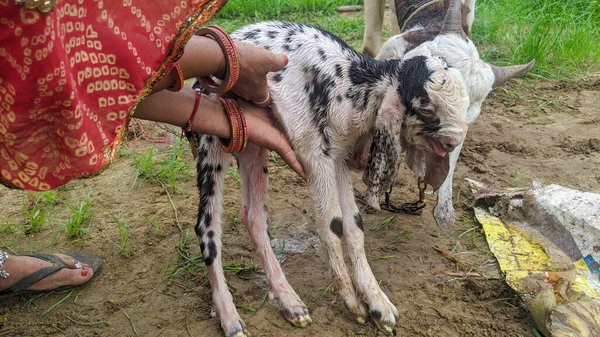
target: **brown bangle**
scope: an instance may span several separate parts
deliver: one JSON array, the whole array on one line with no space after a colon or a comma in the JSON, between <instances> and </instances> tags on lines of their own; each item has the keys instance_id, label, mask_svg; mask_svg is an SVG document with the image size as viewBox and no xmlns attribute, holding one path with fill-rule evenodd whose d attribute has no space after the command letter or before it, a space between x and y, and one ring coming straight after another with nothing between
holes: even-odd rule
<instances>
[{"instance_id":1,"label":"brown bangle","mask_svg":"<svg viewBox=\"0 0 600 337\"><path fill-rule=\"evenodd\" d=\"M218 138L223 147L225 152L231 153L244 151L248 141L248 137L245 118L242 110L238 103L233 99L226 99L219 97L218 99L223 107L228 118L231 130L231 136L229 140Z\"/></svg>"},{"instance_id":2,"label":"brown bangle","mask_svg":"<svg viewBox=\"0 0 600 337\"><path fill-rule=\"evenodd\" d=\"M233 41L224 30L217 26L210 26L200 29L195 35L212 37L220 46L225 56L226 64L225 77L220 85L218 84L209 76L199 78L201 84L208 92L215 93L224 93L230 90L235 84L239 78L240 64L239 53Z\"/></svg>"},{"instance_id":3,"label":"brown bangle","mask_svg":"<svg viewBox=\"0 0 600 337\"><path fill-rule=\"evenodd\" d=\"M173 92L177 92L181 90L184 84L184 77L183 72L181 68L178 63L175 63L173 69L170 71L175 71L177 76L177 79L175 83L171 86L166 89Z\"/></svg>"},{"instance_id":4,"label":"brown bangle","mask_svg":"<svg viewBox=\"0 0 600 337\"><path fill-rule=\"evenodd\" d=\"M180 139L181 141L186 132L191 132L192 130L193 121L194 119L200 104L201 99L201 95L199 91L194 89L195 95L195 101L194 105L193 110L188 121L184 127L182 127L182 133Z\"/></svg>"}]
</instances>

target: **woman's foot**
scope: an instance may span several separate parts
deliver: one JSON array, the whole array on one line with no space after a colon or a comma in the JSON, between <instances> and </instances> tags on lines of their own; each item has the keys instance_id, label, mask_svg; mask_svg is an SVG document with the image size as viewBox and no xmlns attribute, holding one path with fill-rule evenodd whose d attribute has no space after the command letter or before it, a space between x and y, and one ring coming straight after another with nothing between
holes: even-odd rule
<instances>
[{"instance_id":1,"label":"woman's foot","mask_svg":"<svg viewBox=\"0 0 600 337\"><path fill-rule=\"evenodd\" d=\"M94 273L89 265L78 261L69 255L59 254L53 254L63 261L66 267L56 272L45 277L36 283L25 289L27 290L40 291L51 290L67 286L77 286L85 283L93 277ZM4 264L4 270L10 275L5 279L0 277L0 292L9 288L24 278L44 268L54 266L52 263L32 256L22 256L10 255Z\"/></svg>"}]
</instances>

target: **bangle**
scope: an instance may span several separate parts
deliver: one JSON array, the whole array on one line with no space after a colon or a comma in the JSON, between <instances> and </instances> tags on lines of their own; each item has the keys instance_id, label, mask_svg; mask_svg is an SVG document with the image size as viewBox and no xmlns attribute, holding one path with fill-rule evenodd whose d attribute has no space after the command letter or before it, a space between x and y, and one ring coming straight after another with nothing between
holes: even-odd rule
<instances>
[{"instance_id":1,"label":"bangle","mask_svg":"<svg viewBox=\"0 0 600 337\"><path fill-rule=\"evenodd\" d=\"M184 84L184 77L183 72L179 64L180 63L175 63L173 69L170 71L175 71L177 76L177 80L176 81L173 85L167 88L167 90L174 92L176 92L180 91Z\"/></svg>"},{"instance_id":2,"label":"bangle","mask_svg":"<svg viewBox=\"0 0 600 337\"><path fill-rule=\"evenodd\" d=\"M193 110L188 121L184 127L182 127L182 133L180 138L182 141L184 134L185 136L186 132L191 132L192 130L193 121L194 119L200 104L201 96L200 92L199 91L194 89L195 97L195 101L194 105Z\"/></svg>"},{"instance_id":3,"label":"bangle","mask_svg":"<svg viewBox=\"0 0 600 337\"><path fill-rule=\"evenodd\" d=\"M245 149L247 144L248 138L246 123L242 110L238 103L233 99L225 99L218 97L219 101L223 107L228 118L231 130L231 136L229 140L218 138L226 153L239 152L243 152Z\"/></svg>"},{"instance_id":4,"label":"bangle","mask_svg":"<svg viewBox=\"0 0 600 337\"><path fill-rule=\"evenodd\" d=\"M8 254L5 252L1 250L0 251L0 277L4 279L8 278L9 274L9 273L4 270L4 264L5 262L8 258Z\"/></svg>"},{"instance_id":5,"label":"bangle","mask_svg":"<svg viewBox=\"0 0 600 337\"><path fill-rule=\"evenodd\" d=\"M217 26L208 26L199 30L196 34L200 36L207 36L213 38L220 46L225 57L226 64L225 77L220 85L215 82L210 76L200 77L199 81L206 90L212 93L224 93L230 90L236 83L239 77L240 65L239 53L233 41L224 30Z\"/></svg>"}]
</instances>

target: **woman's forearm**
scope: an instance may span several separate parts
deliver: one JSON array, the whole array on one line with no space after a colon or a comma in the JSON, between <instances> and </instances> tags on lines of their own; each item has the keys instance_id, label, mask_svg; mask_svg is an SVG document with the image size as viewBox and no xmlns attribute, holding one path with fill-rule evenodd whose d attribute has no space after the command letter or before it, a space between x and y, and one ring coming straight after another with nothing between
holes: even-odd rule
<instances>
[{"instance_id":1,"label":"woman's forearm","mask_svg":"<svg viewBox=\"0 0 600 337\"><path fill-rule=\"evenodd\" d=\"M225 68L225 57L219 44L212 39L207 37L193 36L187 44L184 53L178 62L183 72L185 79L212 75L218 78L224 78ZM153 87L154 93L169 87L174 84L177 79L177 72L172 71Z\"/></svg>"},{"instance_id":2,"label":"woman's forearm","mask_svg":"<svg viewBox=\"0 0 600 337\"><path fill-rule=\"evenodd\" d=\"M141 101L136 110L135 115L136 118L161 122L183 127L185 126L189 119L195 104L195 94L192 88L185 86L178 92L172 92L164 90L151 95ZM230 138L230 129L228 120L223 108L216 100L208 96L202 95L192 126L193 131L203 133L214 135L226 139Z\"/></svg>"}]
</instances>

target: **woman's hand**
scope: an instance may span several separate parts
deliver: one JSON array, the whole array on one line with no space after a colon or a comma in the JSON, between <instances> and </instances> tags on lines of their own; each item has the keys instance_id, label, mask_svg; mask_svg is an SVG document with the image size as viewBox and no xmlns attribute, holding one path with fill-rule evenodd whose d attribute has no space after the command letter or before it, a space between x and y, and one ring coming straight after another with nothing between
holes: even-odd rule
<instances>
[{"instance_id":1,"label":"woman's hand","mask_svg":"<svg viewBox=\"0 0 600 337\"><path fill-rule=\"evenodd\" d=\"M267 108L262 108L238 98L238 103L242 109L246 120L248 136L249 141L257 145L277 152L282 158L302 179L306 180L304 171L302 166L298 160L285 135L278 127L272 115L272 112Z\"/></svg>"},{"instance_id":2,"label":"woman's hand","mask_svg":"<svg viewBox=\"0 0 600 337\"><path fill-rule=\"evenodd\" d=\"M270 96L268 92L266 73L280 71L283 67L287 65L288 60L287 56L280 54L274 54L262 47L247 43L235 41L239 53L240 61L240 74L237 82L232 89L233 93L246 100L258 103L263 107L269 106L271 102Z\"/></svg>"}]
</instances>

